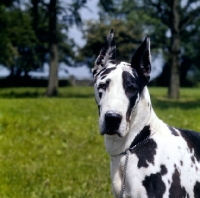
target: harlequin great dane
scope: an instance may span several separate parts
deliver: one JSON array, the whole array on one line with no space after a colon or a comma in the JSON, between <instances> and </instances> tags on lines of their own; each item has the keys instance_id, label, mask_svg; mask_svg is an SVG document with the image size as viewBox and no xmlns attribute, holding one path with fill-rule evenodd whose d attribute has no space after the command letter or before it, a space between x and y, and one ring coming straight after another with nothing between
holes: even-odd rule
<instances>
[{"instance_id":1,"label":"harlequin great dane","mask_svg":"<svg viewBox=\"0 0 200 198\"><path fill-rule=\"evenodd\" d=\"M111 160L111 175L113 192L115 197L147 198L200 198L200 134L192 131L177 129L166 124L157 117L152 107L148 90L146 86L150 79L150 72L151 68L150 57L150 40L147 36L133 56L130 64L125 62L115 63L115 57L116 49L113 30L111 30L107 38L107 42L97 58L93 69L95 96L99 111L99 116L100 134L104 135L106 148Z\"/></svg>"}]
</instances>

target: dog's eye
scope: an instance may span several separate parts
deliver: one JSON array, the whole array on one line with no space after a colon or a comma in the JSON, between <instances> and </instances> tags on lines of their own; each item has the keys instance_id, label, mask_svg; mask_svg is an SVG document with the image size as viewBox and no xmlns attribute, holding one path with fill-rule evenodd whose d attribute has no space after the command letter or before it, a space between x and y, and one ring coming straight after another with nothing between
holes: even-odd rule
<instances>
[{"instance_id":1,"label":"dog's eye","mask_svg":"<svg viewBox=\"0 0 200 198\"><path fill-rule=\"evenodd\" d=\"M102 89L105 90L107 86L107 84L99 84L98 89Z\"/></svg>"},{"instance_id":2,"label":"dog's eye","mask_svg":"<svg viewBox=\"0 0 200 198\"><path fill-rule=\"evenodd\" d=\"M134 86L130 85L128 86L127 87L127 92L130 92L131 93L136 91L136 88Z\"/></svg>"},{"instance_id":3,"label":"dog's eye","mask_svg":"<svg viewBox=\"0 0 200 198\"><path fill-rule=\"evenodd\" d=\"M100 84L98 87L98 89L102 89L105 90L107 86L106 84Z\"/></svg>"}]
</instances>

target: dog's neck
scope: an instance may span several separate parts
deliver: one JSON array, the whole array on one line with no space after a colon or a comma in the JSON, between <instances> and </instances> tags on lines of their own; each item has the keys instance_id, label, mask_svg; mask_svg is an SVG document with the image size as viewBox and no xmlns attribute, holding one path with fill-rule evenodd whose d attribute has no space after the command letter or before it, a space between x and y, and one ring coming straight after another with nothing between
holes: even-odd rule
<instances>
[{"instance_id":1,"label":"dog's neck","mask_svg":"<svg viewBox=\"0 0 200 198\"><path fill-rule=\"evenodd\" d=\"M153 129L157 128L158 119L155 113L152 108L149 93L147 87L144 87L144 89L141 95L140 101L137 106L133 111L131 116L131 120L129 126L128 132L125 137L122 138L117 135L105 135L105 143L107 152L111 155L118 155L123 152L128 148L129 148L136 137L142 130L145 126L149 126L150 128L150 136L153 135Z\"/></svg>"}]
</instances>

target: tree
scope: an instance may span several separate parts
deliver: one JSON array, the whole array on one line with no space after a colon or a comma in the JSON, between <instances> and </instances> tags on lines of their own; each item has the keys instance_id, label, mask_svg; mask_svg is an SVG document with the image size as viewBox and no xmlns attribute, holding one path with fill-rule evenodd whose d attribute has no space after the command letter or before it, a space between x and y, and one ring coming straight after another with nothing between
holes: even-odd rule
<instances>
[{"instance_id":1,"label":"tree","mask_svg":"<svg viewBox=\"0 0 200 198\"><path fill-rule=\"evenodd\" d=\"M57 33L57 0L50 0L49 9L49 45L50 59L49 63L50 67L50 71L48 84L47 91L47 96L56 96L58 93L58 74L57 76L58 68L58 58Z\"/></svg>"},{"instance_id":2,"label":"tree","mask_svg":"<svg viewBox=\"0 0 200 198\"><path fill-rule=\"evenodd\" d=\"M109 25L101 22L88 22L87 27L84 32L84 36L83 37L86 41L86 45L80 49L79 58L80 62L81 60L83 61L91 67L93 67L94 61L99 53L99 52L105 41L105 38L111 27L114 29L117 46L117 57L116 55L117 60L125 60L129 61L131 58L131 56L136 49L139 43L141 43L142 39L142 33L140 28L138 28L137 24L133 21L130 23L125 23L124 21L120 20L111 20Z\"/></svg>"},{"instance_id":3,"label":"tree","mask_svg":"<svg viewBox=\"0 0 200 198\"><path fill-rule=\"evenodd\" d=\"M0 34L2 41L0 44L0 63L10 68L12 76L17 76L21 77L22 74L28 75L29 71L43 66L44 63L49 61L51 69L49 81L49 85L47 91L47 95L56 95L58 92L58 80L57 78L58 62L64 62L71 65L73 64L75 55L74 51L75 43L73 40L68 38L67 32L71 25L76 24L80 26L81 22L79 11L86 2L86 0L71 0L71 3L67 3L67 5L63 6L64 2L61 3L59 0L52 0L48 2L44 0L32 0L24 2L16 0L16 4L14 0L3 1L0 2L0 9L1 13L0 18Z\"/></svg>"},{"instance_id":4,"label":"tree","mask_svg":"<svg viewBox=\"0 0 200 198\"><path fill-rule=\"evenodd\" d=\"M146 0L140 1L124 0L112 1L114 0L109 0L107 4L105 0L100 0L100 4L103 11L100 13L107 13L105 14L101 14L101 16L116 18L121 18L128 21L133 20L137 20L137 15L140 16L140 26L144 27L143 29L146 34L150 34L153 48L162 49L163 54L167 63L170 67L170 77L168 93L169 98L179 98L180 74L180 70L181 62L191 59L191 54L197 54L197 50L194 46L196 42L190 42L194 40L198 41L199 35L200 5L198 0L185 0ZM165 36L168 32L168 37Z\"/></svg>"},{"instance_id":5,"label":"tree","mask_svg":"<svg viewBox=\"0 0 200 198\"><path fill-rule=\"evenodd\" d=\"M15 6L10 7L6 8L0 4L1 15L0 16L0 33L2 41L0 45L0 63L6 65L11 71L11 76L16 75L20 76L22 71L24 71L26 75L29 70L30 72L31 64L35 61L30 58L30 54L34 53L34 47L37 40L35 36L34 32L31 27L31 20L29 15L26 11L22 11L19 7Z\"/></svg>"},{"instance_id":6,"label":"tree","mask_svg":"<svg viewBox=\"0 0 200 198\"><path fill-rule=\"evenodd\" d=\"M178 9L180 8L180 0L175 0L171 1L171 14L171 19L170 23L171 23L170 27L171 33L171 44L170 53L171 65L170 82L168 92L168 97L171 98L179 98L180 76L179 72L180 68L180 28L179 30L180 22L180 17Z\"/></svg>"}]
</instances>

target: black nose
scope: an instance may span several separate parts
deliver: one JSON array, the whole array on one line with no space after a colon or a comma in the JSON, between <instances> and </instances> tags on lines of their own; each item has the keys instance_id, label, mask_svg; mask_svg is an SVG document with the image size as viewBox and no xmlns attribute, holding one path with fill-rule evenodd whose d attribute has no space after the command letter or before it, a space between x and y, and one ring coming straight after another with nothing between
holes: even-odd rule
<instances>
[{"instance_id":1,"label":"black nose","mask_svg":"<svg viewBox=\"0 0 200 198\"><path fill-rule=\"evenodd\" d=\"M112 112L107 112L105 115L105 120L107 132L108 134L112 134L116 133L116 132L119 128L121 122L122 116L120 114Z\"/></svg>"}]
</instances>

